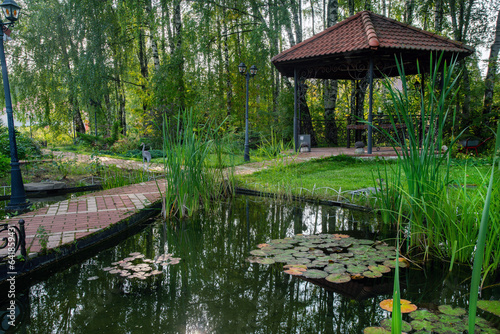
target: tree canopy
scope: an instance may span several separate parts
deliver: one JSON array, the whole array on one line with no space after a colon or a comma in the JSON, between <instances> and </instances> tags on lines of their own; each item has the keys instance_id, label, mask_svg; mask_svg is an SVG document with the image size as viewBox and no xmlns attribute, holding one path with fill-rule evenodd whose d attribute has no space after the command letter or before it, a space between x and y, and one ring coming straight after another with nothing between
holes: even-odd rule
<instances>
[{"instance_id":1,"label":"tree canopy","mask_svg":"<svg viewBox=\"0 0 500 334\"><path fill-rule=\"evenodd\" d=\"M480 134L479 126L485 119L490 122L499 116L499 96L495 77L500 34L495 25L500 7L500 1L454 0L290 0L48 0L19 0L23 13L13 29L12 40L5 42L16 118L34 120L37 126L68 134L91 132L104 136L109 135L114 123L124 135L133 130L143 136L155 136L155 127L163 115L175 114L181 108L191 108L200 118L215 117L219 120L227 119L227 129L236 132L244 129L245 81L236 68L240 62L259 67L258 74L250 80L250 116L254 133L267 133L278 130L283 139L292 136L293 93L291 80L280 76L270 60L276 54L361 10L367 9L487 51L468 58L462 63L461 93L457 103L461 124ZM344 81L334 82L319 82L314 102L322 108L311 107L311 118L325 121L331 127L348 113L356 85ZM483 79L481 69L491 48L487 79ZM336 138L334 133L325 137Z\"/></svg>"}]
</instances>

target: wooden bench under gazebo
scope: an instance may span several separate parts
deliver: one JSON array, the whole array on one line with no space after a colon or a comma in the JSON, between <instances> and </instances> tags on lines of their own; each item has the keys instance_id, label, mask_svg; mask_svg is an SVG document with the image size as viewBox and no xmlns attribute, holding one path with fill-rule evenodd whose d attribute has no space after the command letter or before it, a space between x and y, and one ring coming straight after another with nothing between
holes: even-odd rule
<instances>
[{"instance_id":1,"label":"wooden bench under gazebo","mask_svg":"<svg viewBox=\"0 0 500 334\"><path fill-rule=\"evenodd\" d=\"M299 121L301 108L300 103L304 103L304 79L337 79L352 80L367 79L369 87L369 102L368 119L366 123L360 125L367 128L367 153L372 154L373 93L373 78L394 77L399 75L395 57L402 62L406 75L414 75L420 73L428 73L431 65L431 59L441 55L449 63L453 57L461 59L470 55L474 52L473 48L464 45L460 43L397 21L369 11L362 11L294 46L273 57L272 62L283 76L294 78L294 139L295 149L299 147L299 135L301 131Z\"/></svg>"}]
</instances>

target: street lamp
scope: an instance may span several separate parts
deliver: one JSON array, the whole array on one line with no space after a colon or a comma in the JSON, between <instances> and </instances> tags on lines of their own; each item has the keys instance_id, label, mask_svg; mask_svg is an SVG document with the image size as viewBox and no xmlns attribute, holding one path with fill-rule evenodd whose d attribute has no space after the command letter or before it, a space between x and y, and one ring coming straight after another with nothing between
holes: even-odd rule
<instances>
[{"instance_id":1,"label":"street lamp","mask_svg":"<svg viewBox=\"0 0 500 334\"><path fill-rule=\"evenodd\" d=\"M244 161L246 162L250 161L249 152L249 124L248 120L249 98L249 79L255 76L257 72L257 67L254 65L251 66L249 72L246 72L246 65L242 62L238 67L239 73L246 77L246 100L245 123L245 138L244 157Z\"/></svg>"},{"instance_id":2,"label":"street lamp","mask_svg":"<svg viewBox=\"0 0 500 334\"><path fill-rule=\"evenodd\" d=\"M23 211L30 206L30 203L27 201L18 159L16 139L14 124L12 104L6 63L4 49L4 35L10 33L7 26L12 26L18 18L21 7L14 0L5 0L0 6L2 9L6 19L11 22L4 23L1 19L0 22L0 62L1 64L6 107L8 127L11 159L11 194L10 201L5 208L6 211Z\"/></svg>"}]
</instances>

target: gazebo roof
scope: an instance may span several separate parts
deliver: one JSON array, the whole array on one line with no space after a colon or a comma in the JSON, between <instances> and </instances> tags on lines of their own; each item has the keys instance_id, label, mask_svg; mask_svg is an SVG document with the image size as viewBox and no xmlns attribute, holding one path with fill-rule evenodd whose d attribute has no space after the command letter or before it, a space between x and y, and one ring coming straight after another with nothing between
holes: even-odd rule
<instances>
[{"instance_id":1,"label":"gazebo roof","mask_svg":"<svg viewBox=\"0 0 500 334\"><path fill-rule=\"evenodd\" d=\"M416 62L418 58L421 69L428 68L431 52L436 57L443 52L446 59L453 57L463 58L473 53L474 49L463 44L368 11L362 11L294 46L273 57L272 62L284 76L293 77L295 68L301 70L302 77L333 79L356 79L366 76L370 56L374 58L376 76L380 76L380 71L389 76L399 75L395 69L395 55L404 60L406 74L417 74Z\"/></svg>"}]
</instances>

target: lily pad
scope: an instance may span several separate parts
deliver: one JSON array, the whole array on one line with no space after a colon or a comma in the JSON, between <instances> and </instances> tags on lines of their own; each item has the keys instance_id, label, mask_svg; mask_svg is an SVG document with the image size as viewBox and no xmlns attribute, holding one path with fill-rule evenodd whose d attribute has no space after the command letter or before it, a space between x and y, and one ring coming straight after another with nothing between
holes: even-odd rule
<instances>
[{"instance_id":1,"label":"lily pad","mask_svg":"<svg viewBox=\"0 0 500 334\"><path fill-rule=\"evenodd\" d=\"M259 249L260 250L254 250L250 251L250 255L251 254L255 256L265 256L269 255L265 252Z\"/></svg>"},{"instance_id":2,"label":"lily pad","mask_svg":"<svg viewBox=\"0 0 500 334\"><path fill-rule=\"evenodd\" d=\"M439 317L435 314L425 309L421 309L410 313L409 316L414 319L417 320L439 321Z\"/></svg>"},{"instance_id":3,"label":"lily pad","mask_svg":"<svg viewBox=\"0 0 500 334\"><path fill-rule=\"evenodd\" d=\"M325 271L321 270L309 269L303 273L303 276L308 278L319 279L327 277L328 275Z\"/></svg>"},{"instance_id":4,"label":"lily pad","mask_svg":"<svg viewBox=\"0 0 500 334\"><path fill-rule=\"evenodd\" d=\"M410 324L414 330L422 330L433 331L434 327L433 323L427 320L412 320Z\"/></svg>"},{"instance_id":5,"label":"lily pad","mask_svg":"<svg viewBox=\"0 0 500 334\"><path fill-rule=\"evenodd\" d=\"M417 308L417 306L413 304L409 301L404 299L400 299L401 313L409 313L415 311ZM380 302L379 306L383 309L387 311L392 312L393 306L393 299L387 299Z\"/></svg>"},{"instance_id":6,"label":"lily pad","mask_svg":"<svg viewBox=\"0 0 500 334\"><path fill-rule=\"evenodd\" d=\"M391 268L388 267L383 265L369 265L368 268L369 269L372 271L376 271L382 273L387 273L391 271Z\"/></svg>"},{"instance_id":7,"label":"lily pad","mask_svg":"<svg viewBox=\"0 0 500 334\"><path fill-rule=\"evenodd\" d=\"M383 276L383 274L381 272L377 271L373 271L369 270L371 271L366 271L362 273L362 276L369 278L378 278Z\"/></svg>"},{"instance_id":8,"label":"lily pad","mask_svg":"<svg viewBox=\"0 0 500 334\"><path fill-rule=\"evenodd\" d=\"M460 322L462 320L457 316L445 314L441 314L440 316L439 314L439 321L446 324L452 324Z\"/></svg>"},{"instance_id":9,"label":"lily pad","mask_svg":"<svg viewBox=\"0 0 500 334\"><path fill-rule=\"evenodd\" d=\"M349 274L345 273L341 273L339 274L332 274L328 275L325 279L330 282L335 283L345 283L351 281L351 277Z\"/></svg>"},{"instance_id":10,"label":"lily pad","mask_svg":"<svg viewBox=\"0 0 500 334\"><path fill-rule=\"evenodd\" d=\"M269 258L259 258L257 261L257 263L268 265L273 264L276 262L273 259Z\"/></svg>"},{"instance_id":11,"label":"lily pad","mask_svg":"<svg viewBox=\"0 0 500 334\"><path fill-rule=\"evenodd\" d=\"M478 300L477 303L477 307L485 311L493 314L499 317L500 317L500 301L492 300Z\"/></svg>"},{"instance_id":12,"label":"lily pad","mask_svg":"<svg viewBox=\"0 0 500 334\"><path fill-rule=\"evenodd\" d=\"M392 325L392 319L385 319L381 321L380 325L384 328L389 331L391 331ZM402 321L402 330L406 332L410 332L412 329L411 324L405 321Z\"/></svg>"},{"instance_id":13,"label":"lily pad","mask_svg":"<svg viewBox=\"0 0 500 334\"><path fill-rule=\"evenodd\" d=\"M440 305L438 308L440 312L441 312L448 315L457 316L465 315L466 313L465 309L458 307L454 309L452 306L448 305Z\"/></svg>"}]
</instances>

